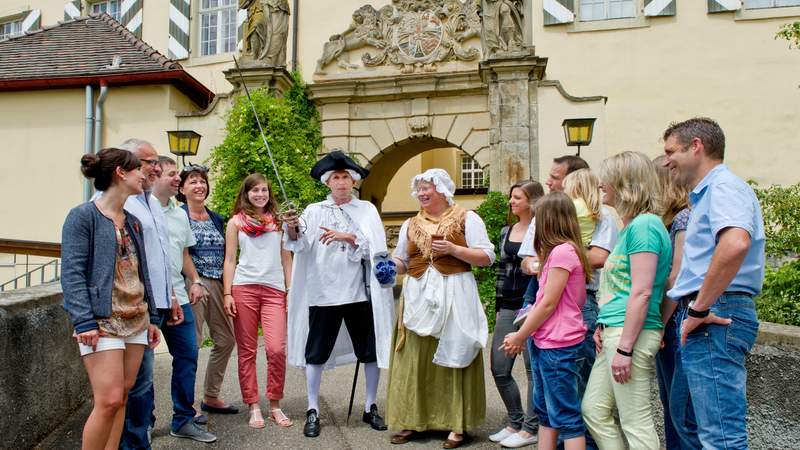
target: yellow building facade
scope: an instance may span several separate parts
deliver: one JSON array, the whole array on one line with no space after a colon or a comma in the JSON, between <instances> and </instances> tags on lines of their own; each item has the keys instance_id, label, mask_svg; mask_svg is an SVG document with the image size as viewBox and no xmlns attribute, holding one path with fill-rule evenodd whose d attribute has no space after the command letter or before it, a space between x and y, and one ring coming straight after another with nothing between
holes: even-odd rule
<instances>
[{"instance_id":1,"label":"yellow building facade","mask_svg":"<svg viewBox=\"0 0 800 450\"><path fill-rule=\"evenodd\" d=\"M286 66L300 71L321 113L325 149L337 147L358 155L361 162L373 168L374 178L362 186L362 197L375 200L388 222L396 222L417 208L409 193L410 177L429 167L445 167L463 188L480 188L488 177L496 188L506 188L494 174L545 179L553 157L576 152L566 145L561 124L565 118L591 117L596 119L592 144L581 148L581 154L592 166L620 150L639 150L655 157L661 152L660 134L670 122L694 116L711 116L723 126L728 140L726 162L740 175L763 184L798 182L794 168L800 163L797 124L800 101L800 52L773 37L781 24L800 18L800 2L768 0L527 0L519 1L525 45L539 58L530 72L536 81L525 94L531 109L529 162L518 169L493 167L497 117L492 117L490 83L503 71L481 66L483 58L444 61L431 70L390 65L369 67L358 62L375 48L349 48L320 72L317 66L331 37L346 32L366 0L289 0L291 11ZM167 155L166 130L191 129L203 135L196 162L208 158L210 150L224 140L224 121L234 87L223 72L232 68L246 14L238 9L237 0L4 0L0 6L0 39L96 12L107 12L154 49L181 64L182 68L217 96L208 107L197 104L169 85L109 87L101 146L113 146L132 136L147 139ZM0 90L0 130L4 139L0 238L60 242L60 224L69 208L81 201L83 189L77 162L84 149L84 92L79 89ZM466 190L460 199L468 208L479 204L482 190ZM372 0L373 10L410 4L415 0ZM432 0L442 12L457 3L466 10L473 0ZM462 48L483 50L480 35L464 38Z\"/></svg>"}]
</instances>

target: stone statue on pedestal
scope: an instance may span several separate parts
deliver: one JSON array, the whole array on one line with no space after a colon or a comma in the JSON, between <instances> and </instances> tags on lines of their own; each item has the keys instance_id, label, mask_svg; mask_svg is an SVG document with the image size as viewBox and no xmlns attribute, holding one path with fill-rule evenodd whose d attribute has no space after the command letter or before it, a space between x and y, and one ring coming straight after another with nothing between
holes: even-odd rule
<instances>
[{"instance_id":1,"label":"stone statue on pedestal","mask_svg":"<svg viewBox=\"0 0 800 450\"><path fill-rule=\"evenodd\" d=\"M244 42L243 56L269 67L286 67L286 51L289 28L289 18L290 12L288 0L239 0L239 8L248 10L248 17L243 30Z\"/></svg>"},{"instance_id":2,"label":"stone statue on pedestal","mask_svg":"<svg viewBox=\"0 0 800 450\"><path fill-rule=\"evenodd\" d=\"M510 54L523 52L523 25L521 7L522 0L485 0L485 7L482 14L483 24L484 60L496 54Z\"/></svg>"}]
</instances>

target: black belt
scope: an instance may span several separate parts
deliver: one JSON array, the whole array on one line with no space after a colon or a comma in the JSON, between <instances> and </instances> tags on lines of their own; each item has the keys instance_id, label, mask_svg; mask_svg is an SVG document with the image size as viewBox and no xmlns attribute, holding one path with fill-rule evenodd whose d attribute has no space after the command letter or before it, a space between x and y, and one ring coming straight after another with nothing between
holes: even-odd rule
<instances>
[{"instance_id":1,"label":"black belt","mask_svg":"<svg viewBox=\"0 0 800 450\"><path fill-rule=\"evenodd\" d=\"M591 294L596 296L597 292L597 290L587 289L586 290L587 294Z\"/></svg>"},{"instance_id":2,"label":"black belt","mask_svg":"<svg viewBox=\"0 0 800 450\"><path fill-rule=\"evenodd\" d=\"M697 298L698 292L693 292L695 293L688 294L678 299L677 301L682 308L688 308L690 302L694 301ZM735 295L753 297L753 294L745 291L726 291L721 295Z\"/></svg>"}]
</instances>

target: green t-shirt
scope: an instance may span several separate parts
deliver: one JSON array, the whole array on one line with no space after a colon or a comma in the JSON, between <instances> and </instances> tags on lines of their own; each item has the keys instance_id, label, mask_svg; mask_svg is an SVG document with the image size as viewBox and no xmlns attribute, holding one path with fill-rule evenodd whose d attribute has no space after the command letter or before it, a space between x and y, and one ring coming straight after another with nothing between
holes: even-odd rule
<instances>
[{"instance_id":1,"label":"green t-shirt","mask_svg":"<svg viewBox=\"0 0 800 450\"><path fill-rule=\"evenodd\" d=\"M624 323L627 303L632 286L630 264L632 254L644 252L655 253L658 259L655 278L644 329L659 329L663 327L661 318L660 307L664 293L666 281L670 271L672 252L669 236L660 218L653 214L641 214L635 218L620 232L618 240L613 250L607 259L602 272L597 298L599 307L598 322L611 327L622 327Z\"/></svg>"}]
</instances>

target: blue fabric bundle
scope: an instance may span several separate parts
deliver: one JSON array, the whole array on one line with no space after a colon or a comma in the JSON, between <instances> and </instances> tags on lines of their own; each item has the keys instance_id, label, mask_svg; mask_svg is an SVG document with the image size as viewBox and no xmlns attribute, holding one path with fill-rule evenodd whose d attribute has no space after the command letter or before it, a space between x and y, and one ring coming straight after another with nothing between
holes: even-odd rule
<instances>
[{"instance_id":1,"label":"blue fabric bundle","mask_svg":"<svg viewBox=\"0 0 800 450\"><path fill-rule=\"evenodd\" d=\"M395 263L387 253L382 253L375 256L375 262L374 273L376 278L382 287L390 287L395 284L397 272Z\"/></svg>"}]
</instances>

